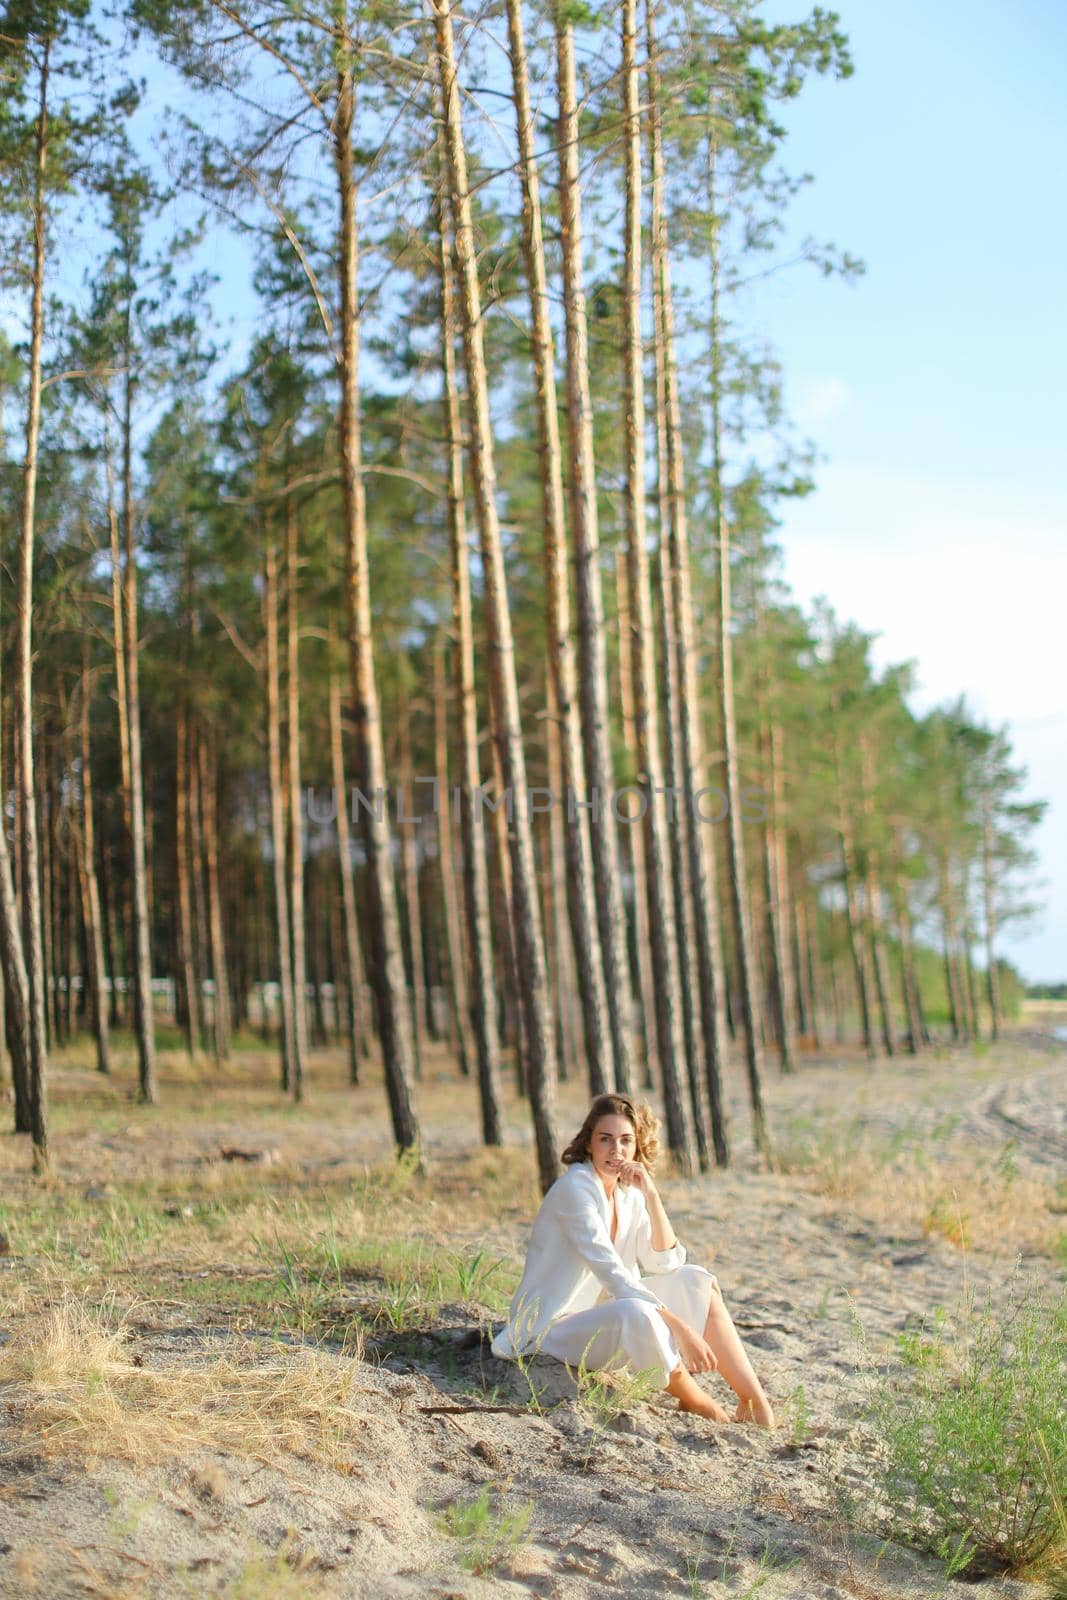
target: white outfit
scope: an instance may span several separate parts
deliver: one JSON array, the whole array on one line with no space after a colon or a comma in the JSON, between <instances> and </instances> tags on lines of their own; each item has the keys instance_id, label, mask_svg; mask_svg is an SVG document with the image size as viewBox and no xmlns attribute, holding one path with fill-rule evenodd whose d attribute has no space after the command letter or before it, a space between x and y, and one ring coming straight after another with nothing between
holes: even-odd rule
<instances>
[{"instance_id":1,"label":"white outfit","mask_svg":"<svg viewBox=\"0 0 1067 1600\"><path fill-rule=\"evenodd\" d=\"M511 1302L508 1321L492 1342L493 1354L508 1359L539 1352L591 1369L625 1365L637 1371L659 1370L665 1384L681 1360L678 1347L658 1308L665 1307L702 1335L716 1279L703 1268L686 1265L685 1247L677 1243L668 1250L653 1249L651 1222L643 1194L635 1187L617 1183L614 1192L618 1220L615 1243L610 1237L611 1203L590 1162L573 1163L547 1192L534 1222L522 1279Z\"/></svg>"}]
</instances>

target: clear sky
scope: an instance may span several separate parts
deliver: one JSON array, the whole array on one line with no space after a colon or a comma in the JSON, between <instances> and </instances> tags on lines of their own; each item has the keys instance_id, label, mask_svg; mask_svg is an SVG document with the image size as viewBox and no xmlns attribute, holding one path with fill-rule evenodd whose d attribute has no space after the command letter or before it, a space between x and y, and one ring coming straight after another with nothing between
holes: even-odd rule
<instances>
[{"instance_id":1,"label":"clear sky","mask_svg":"<svg viewBox=\"0 0 1067 1600\"><path fill-rule=\"evenodd\" d=\"M824 450L815 496L787 508L781 537L787 578L801 602L824 593L840 615L879 635L878 662L917 660L920 710L963 691L981 716L1010 727L1014 749L1030 775L1029 796L1051 801L1037 843L1046 909L1034 923L1004 936L1004 950L1028 979L1067 979L1067 324L1067 208L1065 202L1067 7L1062 0L894 0L837 0L857 70L847 82L811 84L788 114L788 166L816 179L795 205L798 228L863 256L868 274L853 287L795 271L761 283L752 310L782 358L791 413ZM803 7L772 0L767 15L796 17Z\"/></svg>"}]
</instances>

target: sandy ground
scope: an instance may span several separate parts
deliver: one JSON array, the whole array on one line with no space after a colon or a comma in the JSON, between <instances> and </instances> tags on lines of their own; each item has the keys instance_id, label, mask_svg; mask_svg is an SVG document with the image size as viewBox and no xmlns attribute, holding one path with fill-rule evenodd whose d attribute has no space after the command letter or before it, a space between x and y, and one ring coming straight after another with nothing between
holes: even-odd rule
<instances>
[{"instance_id":1,"label":"sandy ground","mask_svg":"<svg viewBox=\"0 0 1067 1600\"><path fill-rule=\"evenodd\" d=\"M726 1173L660 1184L690 1259L713 1266L781 1420L777 1432L691 1422L658 1397L597 1421L557 1363L537 1362L528 1377L489 1354L478 1304L445 1305L420 1338L380 1338L359 1362L329 1344L306 1357L336 1365L352 1417L331 1464L277 1451L194 1448L152 1467L43 1448L26 1429L23 1396L9 1384L0 1401L0 1595L227 1596L475 1597L484 1596L765 1596L767 1600L907 1600L921 1596L1039 1597L1042 1586L1001 1577L966 1583L945 1580L939 1563L884 1540L879 1516L879 1462L862 1415L866 1365L940 1306L950 1313L964 1292L1003 1297L1014 1274L1045 1288L1062 1279L1062 1261L1005 1237L953 1243L951 1217L934 1228L894 1194L895 1174L1009 1171L1022 1208L1063 1179L1067 1134L1067 1049L1041 1017L986 1053L867 1064L845 1051L806 1061L794 1077L767 1083L784 1171L760 1172L750 1151L740 1071L729 1086L736 1161ZM56 1136L63 1182L108 1193L139 1171L188 1173L225 1143L275 1149L308 1186L387 1153L388 1135L380 1090L363 1090L359 1116L340 1121L335 1100L290 1117L227 1102L227 1120L144 1118L74 1066L57 1074L56 1098L101 1095L100 1127ZM474 1140L470 1102L433 1077L425 1087L431 1168L443 1176L426 1213L427 1234L473 1256L479 1248L520 1262L530 1214L529 1136L520 1104L509 1107L514 1196L487 1221L448 1177L450 1158ZM132 1309L127 1350L137 1365L160 1370L210 1363L234 1334L199 1317L178 1299ZM487 1485L495 1512L529 1512L528 1531L511 1556L482 1576L463 1569L460 1545L441 1526L449 1507L471 1501ZM36 1264L16 1253L0 1261L6 1337L33 1303ZM246 1326L238 1358L253 1367L277 1360L278 1336ZM32 1198L32 1185L9 1152L5 1226ZM877 1184L851 1185L848 1161L890 1149ZM788 1154L806 1141L826 1150L825 1170L792 1171ZM582 1105L581 1089L565 1089L562 1122ZM300 1339L287 1340L289 1358L303 1359ZM368 1289L351 1285L353 1310Z\"/></svg>"}]
</instances>

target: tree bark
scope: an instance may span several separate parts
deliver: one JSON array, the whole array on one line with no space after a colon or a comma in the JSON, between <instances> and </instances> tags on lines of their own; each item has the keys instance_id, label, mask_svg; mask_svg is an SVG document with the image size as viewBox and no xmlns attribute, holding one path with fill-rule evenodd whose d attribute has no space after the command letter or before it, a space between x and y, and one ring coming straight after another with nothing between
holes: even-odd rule
<instances>
[{"instance_id":1,"label":"tree bark","mask_svg":"<svg viewBox=\"0 0 1067 1600\"><path fill-rule=\"evenodd\" d=\"M667 519L677 672L678 720L683 807L688 823L686 842L696 939L695 944L705 1076L716 1164L726 1165L730 1157L721 1079L726 1060L725 994L726 983L713 836L706 836L697 800L706 761L700 715L696 633L693 610L682 418L665 202L659 81L656 56L653 3L649 0L646 9L652 168L652 237L654 302L658 309L656 340L661 359L667 471Z\"/></svg>"},{"instance_id":2,"label":"tree bark","mask_svg":"<svg viewBox=\"0 0 1067 1600\"><path fill-rule=\"evenodd\" d=\"M276 946L281 1014L281 1087L285 1093L292 1093L295 1081L296 1042L287 873L287 852L281 746L281 710L279 644L278 552L272 529L266 531L264 583L264 614L266 649L266 723L275 909Z\"/></svg>"},{"instance_id":3,"label":"tree bark","mask_svg":"<svg viewBox=\"0 0 1067 1600\"><path fill-rule=\"evenodd\" d=\"M418 843L410 737L410 704L401 705L398 722L400 819L399 825L403 883L407 922L415 1071L418 1077L422 1073L426 1010L426 982L419 878Z\"/></svg>"},{"instance_id":4,"label":"tree bark","mask_svg":"<svg viewBox=\"0 0 1067 1600\"><path fill-rule=\"evenodd\" d=\"M129 320L133 308L127 303L127 364L123 394L123 559L122 586L126 703L128 727L130 794L130 856L134 968L134 1012L138 1054L139 1097L143 1103L157 1103L155 1031L152 992L152 968L140 707L138 601L132 454L134 375Z\"/></svg>"},{"instance_id":5,"label":"tree bark","mask_svg":"<svg viewBox=\"0 0 1067 1600\"><path fill-rule=\"evenodd\" d=\"M847 820L843 796L839 796L839 821L838 826L849 945L853 963L860 1012L863 1044L868 1058L873 1059L876 1053L874 1042L871 1008L869 957L864 922L858 903L858 891L854 847L851 827Z\"/></svg>"},{"instance_id":6,"label":"tree bark","mask_svg":"<svg viewBox=\"0 0 1067 1600\"><path fill-rule=\"evenodd\" d=\"M202 733L198 745L197 767L200 790L208 905L209 940L213 986L213 1043L216 1062L220 1063L229 1058L232 1016L220 875L219 817L219 767L214 730L208 740Z\"/></svg>"},{"instance_id":7,"label":"tree bark","mask_svg":"<svg viewBox=\"0 0 1067 1600\"><path fill-rule=\"evenodd\" d=\"M711 390L712 476L715 523L718 541L720 675L719 681L728 809L728 851L731 905L734 927L740 1009L754 1138L760 1153L769 1153L769 1140L762 1097L763 1062L755 997L755 953L748 914L733 667L730 531L726 510L723 470L722 377L722 340L720 302L720 244L715 189L715 134L709 137L709 209L711 220L711 303L712 323Z\"/></svg>"},{"instance_id":8,"label":"tree bark","mask_svg":"<svg viewBox=\"0 0 1067 1600\"><path fill-rule=\"evenodd\" d=\"M28 1017L27 1104L36 1170L44 1171L49 1165L45 1002L38 839L33 757L32 610L36 496L41 412L46 236L45 182L48 144L48 97L51 63L51 40L46 41L40 70L33 215L33 262L28 387L29 391L16 588L17 641L15 682L18 786L22 879L22 936Z\"/></svg>"},{"instance_id":9,"label":"tree bark","mask_svg":"<svg viewBox=\"0 0 1067 1600\"><path fill-rule=\"evenodd\" d=\"M0 1015L3 1032L2 1038L10 1056L14 1105L14 1129L16 1133L30 1132L30 1002L19 909L12 869L12 857L8 839L6 805L0 808L0 965L2 972L3 1010ZM0 796L7 797L6 775L0 775Z\"/></svg>"},{"instance_id":10,"label":"tree bark","mask_svg":"<svg viewBox=\"0 0 1067 1600\"><path fill-rule=\"evenodd\" d=\"M644 1086L651 1089L659 1073L655 1031L655 986L651 961L651 935L648 912L647 868L643 827L631 826L627 831L634 890L636 960L638 976L638 989L644 1051ZM633 669L631 646L632 629L626 552L618 551L616 557L619 636L618 676L620 709L625 750L637 771L638 759L634 722Z\"/></svg>"},{"instance_id":11,"label":"tree bark","mask_svg":"<svg viewBox=\"0 0 1067 1600\"><path fill-rule=\"evenodd\" d=\"M176 832L175 836L178 927L178 952L181 992L180 1014L186 1038L187 1053L193 1060L199 1055L201 1031L200 1022L200 988L194 954L192 895L190 876L189 800L191 785L189 751L189 720L186 690L183 682L179 687L176 715Z\"/></svg>"},{"instance_id":12,"label":"tree bark","mask_svg":"<svg viewBox=\"0 0 1067 1600\"><path fill-rule=\"evenodd\" d=\"M510 53L518 130L523 207L523 247L529 294L532 351L536 387L549 670L558 723L562 794L550 796L550 805L564 804L566 795L585 792L585 781L571 633L561 448L555 374L554 341L550 322L539 188L520 0L507 0ZM586 1060L591 1094L595 1096L616 1085L629 1089L629 1052L623 1049L621 1079L611 1033L600 934L597 922L588 813L582 810L569 819L563 835L567 862L567 901L583 1015Z\"/></svg>"},{"instance_id":13,"label":"tree bark","mask_svg":"<svg viewBox=\"0 0 1067 1600\"><path fill-rule=\"evenodd\" d=\"M306 922L304 899L304 835L301 789L299 624L298 569L298 526L295 501L291 494L286 497L285 520L286 667L286 741L288 784L289 864L289 902L293 972L293 1022L294 1054L292 1066L291 1086L294 1102L304 1099L308 1040Z\"/></svg>"},{"instance_id":14,"label":"tree bark","mask_svg":"<svg viewBox=\"0 0 1067 1600\"><path fill-rule=\"evenodd\" d=\"M434 715L436 796L435 819L445 925L448 985L461 1071L464 1077L470 1077L475 1061L475 1049L470 1020L470 998L467 980L456 877L452 817L449 786L447 678L445 668L445 648L442 640L434 650Z\"/></svg>"},{"instance_id":15,"label":"tree bark","mask_svg":"<svg viewBox=\"0 0 1067 1600\"><path fill-rule=\"evenodd\" d=\"M460 745L459 810L463 868L463 892L471 967L470 1014L476 1052L483 1144L502 1144L503 1128L500 1101L500 1040L493 970L493 956L489 877L482 809L480 802L481 785L468 542L466 526L461 421L455 358L456 321L454 302L453 226L446 179L443 171L439 234L442 369L448 453L447 511L453 636L453 675L457 690Z\"/></svg>"},{"instance_id":16,"label":"tree bark","mask_svg":"<svg viewBox=\"0 0 1067 1600\"><path fill-rule=\"evenodd\" d=\"M914 1056L919 1053L923 1039L918 979L915 966L913 933L910 912L908 906L906 885L902 871L897 872L893 898L895 904L896 922L901 955L901 984L905 1007L908 1051Z\"/></svg>"},{"instance_id":17,"label":"tree bark","mask_svg":"<svg viewBox=\"0 0 1067 1600\"><path fill-rule=\"evenodd\" d=\"M681 1074L683 1051L675 902L670 874L670 848L659 740L653 625L647 551L643 347L640 313L641 263L641 131L636 54L636 0L622 0L622 67L626 201L623 296L623 329L627 550L630 585L635 726L639 767L638 781L645 800L644 814L650 922L654 931L652 951L655 986L657 1037L669 1145L682 1171L692 1167L693 1139Z\"/></svg>"},{"instance_id":18,"label":"tree bark","mask_svg":"<svg viewBox=\"0 0 1067 1600\"><path fill-rule=\"evenodd\" d=\"M661 293L657 278L655 201L653 205L653 281L656 414L658 535L654 572L656 611L662 645L661 672L665 705L665 780L673 807L669 835L672 885L679 926L678 948L680 992L686 1066L698 1161L702 1172L710 1168L707 1116L700 1065L705 1055L701 1021L698 1014L699 980L694 898L692 892L689 834L694 821L685 802L678 803L685 790L683 770L677 622L671 572L669 475Z\"/></svg>"},{"instance_id":19,"label":"tree bark","mask_svg":"<svg viewBox=\"0 0 1067 1600\"><path fill-rule=\"evenodd\" d=\"M354 870L352 862L347 789L343 748L341 708L341 679L338 673L331 671L329 689L329 708L332 779L336 802L339 870L343 912L344 953L348 1007L348 1041L349 1081L354 1087L359 1084L360 1054L366 1050L367 1025L364 1010L364 976L356 904ZM331 659L334 642L331 634Z\"/></svg>"},{"instance_id":20,"label":"tree bark","mask_svg":"<svg viewBox=\"0 0 1067 1600\"><path fill-rule=\"evenodd\" d=\"M789 920L787 864L784 859L785 843L782 821L783 793L780 725L769 716L763 741L767 812L763 830L764 878L767 906L772 994L781 1071L786 1074L795 1071L796 987L787 932Z\"/></svg>"},{"instance_id":21,"label":"tree bark","mask_svg":"<svg viewBox=\"0 0 1067 1600\"><path fill-rule=\"evenodd\" d=\"M607 686L606 642L594 458L593 415L589 376L587 315L582 258L582 218L579 167L579 132L573 30L560 6L555 19L559 113L559 192L565 334L568 446L568 479L577 617L579 689L591 845L605 985L615 1059L615 1079L620 1089L628 1090L633 1083L633 1003L627 943L627 926L619 869L619 846L612 802L614 793Z\"/></svg>"},{"instance_id":22,"label":"tree bark","mask_svg":"<svg viewBox=\"0 0 1067 1600\"><path fill-rule=\"evenodd\" d=\"M454 209L470 427L471 465L481 543L494 722L504 781L512 800L515 816L509 831L512 861L512 912L528 1053L528 1084L541 1184L546 1191L559 1172L554 1123L556 1060L539 905L512 636L496 498L495 466L484 352L482 316L454 52L450 0L433 0L438 64L444 110L447 155Z\"/></svg>"},{"instance_id":23,"label":"tree bark","mask_svg":"<svg viewBox=\"0 0 1067 1600\"><path fill-rule=\"evenodd\" d=\"M80 780L79 876L83 907L86 947L86 961L91 1001L90 1012L96 1048L98 1071L106 1075L110 1070L108 1016L108 1003L106 995L103 925L99 884L96 869L96 844L91 750L91 684L88 637L83 637L79 734L81 766Z\"/></svg>"},{"instance_id":24,"label":"tree bark","mask_svg":"<svg viewBox=\"0 0 1067 1600\"><path fill-rule=\"evenodd\" d=\"M378 1025L394 1138L400 1151L417 1147L420 1135L414 1098L412 1024L405 980L386 798L386 774L378 694L374 666L365 491L363 479L359 377L360 313L357 290L358 231L352 138L355 114L354 43L350 32L348 0L342 0L338 58L337 102L331 123L340 207L338 263L341 307L341 485L345 528L346 582L351 681L361 790L369 797L364 834L368 858L373 966L377 991Z\"/></svg>"},{"instance_id":25,"label":"tree bark","mask_svg":"<svg viewBox=\"0 0 1067 1600\"><path fill-rule=\"evenodd\" d=\"M995 889L992 821L987 807L984 807L982 822L982 878L987 997L990 1011L990 1037L995 1042L1000 1036L1002 1012L999 972L995 950L997 923Z\"/></svg>"},{"instance_id":26,"label":"tree bark","mask_svg":"<svg viewBox=\"0 0 1067 1600\"><path fill-rule=\"evenodd\" d=\"M59 982L54 969L53 948L56 938L57 911L54 879L52 868L55 809L54 803L54 777L50 769L50 749L42 728L37 730L38 748L35 761L35 792L41 887L43 992L45 997L45 1051L58 1041L55 1037L58 1012Z\"/></svg>"}]
</instances>

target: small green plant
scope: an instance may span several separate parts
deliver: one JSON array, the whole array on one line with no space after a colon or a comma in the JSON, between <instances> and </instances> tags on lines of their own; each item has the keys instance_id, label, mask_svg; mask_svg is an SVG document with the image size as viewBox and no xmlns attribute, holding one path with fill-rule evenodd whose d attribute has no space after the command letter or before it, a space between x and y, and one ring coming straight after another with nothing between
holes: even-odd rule
<instances>
[{"instance_id":1,"label":"small green plant","mask_svg":"<svg viewBox=\"0 0 1067 1600\"><path fill-rule=\"evenodd\" d=\"M699 1540L695 1548L685 1553L685 1579L690 1600L702 1600L704 1593L703 1567L705 1558L705 1547L708 1529L706 1523L701 1530Z\"/></svg>"},{"instance_id":2,"label":"small green plant","mask_svg":"<svg viewBox=\"0 0 1067 1600\"><path fill-rule=\"evenodd\" d=\"M814 1320L825 1320L828 1316L829 1303L835 1291L833 1285L827 1285L821 1294L820 1299L813 1313Z\"/></svg>"},{"instance_id":3,"label":"small green plant","mask_svg":"<svg viewBox=\"0 0 1067 1600\"><path fill-rule=\"evenodd\" d=\"M897 1341L904 1367L873 1381L868 1408L887 1455L886 1486L895 1530L943 1559L949 1574L1004 1570L1035 1571L1054 1566L1067 1552L1067 1363L1062 1355L1067 1324L1067 1289L1054 1302L1028 1292L1014 1279L1003 1308L963 1306L954 1336L924 1326Z\"/></svg>"},{"instance_id":4,"label":"small green plant","mask_svg":"<svg viewBox=\"0 0 1067 1600\"><path fill-rule=\"evenodd\" d=\"M512 1557L526 1541L533 1510L532 1501L511 1509L493 1505L492 1487L487 1483L474 1500L450 1505L437 1519L438 1528L461 1545L460 1562L464 1569L476 1575L485 1575Z\"/></svg>"},{"instance_id":5,"label":"small green plant","mask_svg":"<svg viewBox=\"0 0 1067 1600\"><path fill-rule=\"evenodd\" d=\"M105 1485L103 1489L104 1498L111 1509L105 1524L108 1538L121 1544L129 1539L136 1531L154 1503L148 1499L126 1502L115 1488Z\"/></svg>"},{"instance_id":6,"label":"small green plant","mask_svg":"<svg viewBox=\"0 0 1067 1600\"><path fill-rule=\"evenodd\" d=\"M596 1431L601 1431L635 1405L646 1401L663 1388L663 1378L658 1368L632 1372L628 1370L588 1369L583 1356L575 1373L580 1406L591 1416Z\"/></svg>"},{"instance_id":7,"label":"small green plant","mask_svg":"<svg viewBox=\"0 0 1067 1600\"><path fill-rule=\"evenodd\" d=\"M807 1436L810 1424L810 1408L804 1385L798 1385L788 1397L792 1424L792 1443L797 1446L803 1443Z\"/></svg>"},{"instance_id":8,"label":"small green plant","mask_svg":"<svg viewBox=\"0 0 1067 1600\"><path fill-rule=\"evenodd\" d=\"M468 1257L455 1252L449 1257L461 1300L469 1300L482 1297L493 1278L505 1264L500 1258L493 1258L483 1249Z\"/></svg>"},{"instance_id":9,"label":"small green plant","mask_svg":"<svg viewBox=\"0 0 1067 1600\"><path fill-rule=\"evenodd\" d=\"M757 1559L757 1570L752 1580L738 1595L737 1600L753 1600L777 1572L786 1572L798 1564L799 1558L781 1559L777 1551L772 1549L769 1538L765 1535L763 1546Z\"/></svg>"}]
</instances>

